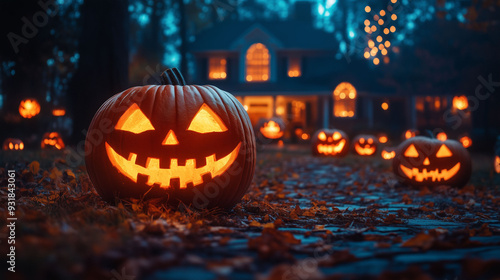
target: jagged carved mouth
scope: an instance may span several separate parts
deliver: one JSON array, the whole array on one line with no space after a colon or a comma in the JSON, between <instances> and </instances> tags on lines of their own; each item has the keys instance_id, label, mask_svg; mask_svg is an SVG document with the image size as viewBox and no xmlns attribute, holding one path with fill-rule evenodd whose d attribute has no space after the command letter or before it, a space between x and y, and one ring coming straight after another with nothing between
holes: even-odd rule
<instances>
[{"instance_id":1,"label":"jagged carved mouth","mask_svg":"<svg viewBox=\"0 0 500 280\"><path fill-rule=\"evenodd\" d=\"M137 183L139 174L149 177L146 183L149 187L157 184L162 188L172 188L171 179L178 179L180 189L185 189L191 182L194 187L203 183L203 177L209 175L213 178L222 174L228 169L238 156L241 144L239 143L234 150L224 157L217 160L215 154L206 157L206 165L196 169L196 159L187 159L184 166L178 166L178 159L174 158L170 159L170 168L160 168L160 158L148 158L145 167L135 164L138 155L130 152L128 160L121 156L106 142L105 144L108 157L113 165L121 173L133 181Z\"/></svg>"},{"instance_id":2,"label":"jagged carved mouth","mask_svg":"<svg viewBox=\"0 0 500 280\"><path fill-rule=\"evenodd\" d=\"M361 155L369 155L367 156L374 154L376 149L375 147L370 147L368 146L362 147L358 145L355 145L355 149L358 154Z\"/></svg>"},{"instance_id":3,"label":"jagged carved mouth","mask_svg":"<svg viewBox=\"0 0 500 280\"><path fill-rule=\"evenodd\" d=\"M346 142L345 139L342 139L337 145L333 144L319 144L317 145L317 149L318 153L328 155L333 155L342 152Z\"/></svg>"},{"instance_id":4,"label":"jagged carved mouth","mask_svg":"<svg viewBox=\"0 0 500 280\"><path fill-rule=\"evenodd\" d=\"M460 163L458 163L450 169L441 169L441 171L438 169L430 170L424 169L420 171L418 168L410 168L403 166L405 165L400 165L400 168L405 175L410 179L412 179L418 182L422 182L425 180L432 180L433 182L438 181L446 181L456 175L460 169Z\"/></svg>"}]
</instances>

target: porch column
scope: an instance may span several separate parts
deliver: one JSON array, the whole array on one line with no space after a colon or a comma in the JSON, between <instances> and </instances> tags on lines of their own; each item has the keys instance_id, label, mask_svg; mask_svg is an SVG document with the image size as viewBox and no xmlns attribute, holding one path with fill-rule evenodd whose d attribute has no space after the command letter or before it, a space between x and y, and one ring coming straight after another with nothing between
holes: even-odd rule
<instances>
[{"instance_id":1,"label":"porch column","mask_svg":"<svg viewBox=\"0 0 500 280\"><path fill-rule=\"evenodd\" d=\"M416 96L411 96L409 99L409 106L408 110L409 114L409 122L410 128L415 129L417 128L417 121L416 102Z\"/></svg>"},{"instance_id":2,"label":"porch column","mask_svg":"<svg viewBox=\"0 0 500 280\"><path fill-rule=\"evenodd\" d=\"M330 115L329 104L329 96L324 96L320 99L322 99L323 107L322 112L323 110L323 128L328 128L329 126L329 119Z\"/></svg>"},{"instance_id":3,"label":"porch column","mask_svg":"<svg viewBox=\"0 0 500 280\"><path fill-rule=\"evenodd\" d=\"M367 112L368 126L369 128L373 128L374 124L374 115L373 104L373 100L374 99L370 98L368 99L367 100L367 109L366 107Z\"/></svg>"}]
</instances>

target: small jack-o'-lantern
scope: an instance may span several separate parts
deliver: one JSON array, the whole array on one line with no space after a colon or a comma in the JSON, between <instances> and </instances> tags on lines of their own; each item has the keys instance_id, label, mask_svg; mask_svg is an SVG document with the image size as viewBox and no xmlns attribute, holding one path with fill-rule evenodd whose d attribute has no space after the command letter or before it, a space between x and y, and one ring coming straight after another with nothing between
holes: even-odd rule
<instances>
[{"instance_id":1,"label":"small jack-o'-lantern","mask_svg":"<svg viewBox=\"0 0 500 280\"><path fill-rule=\"evenodd\" d=\"M468 152L458 141L452 140L442 141L425 137L418 136L407 140L400 144L396 151L396 156L393 161L393 170L400 181L406 184L417 186L429 186L446 185L460 187L466 184L470 177L471 173L471 160Z\"/></svg>"},{"instance_id":2,"label":"small jack-o'-lantern","mask_svg":"<svg viewBox=\"0 0 500 280\"><path fill-rule=\"evenodd\" d=\"M7 138L3 143L3 150L23 150L24 148L24 144L22 140L15 138Z\"/></svg>"},{"instance_id":3,"label":"small jack-o'-lantern","mask_svg":"<svg viewBox=\"0 0 500 280\"><path fill-rule=\"evenodd\" d=\"M472 140L468 135L464 135L459 138L459 142L463 145L464 148L468 148L472 146Z\"/></svg>"},{"instance_id":4,"label":"small jack-o'-lantern","mask_svg":"<svg viewBox=\"0 0 500 280\"><path fill-rule=\"evenodd\" d=\"M385 144L389 142L389 138L387 134L385 133L380 133L377 135L379 143L381 144Z\"/></svg>"},{"instance_id":5,"label":"small jack-o'-lantern","mask_svg":"<svg viewBox=\"0 0 500 280\"><path fill-rule=\"evenodd\" d=\"M113 201L115 196L126 198L163 198L167 204L176 206L180 203L200 209L217 207L232 208L246 192L252 180L255 163L255 139L249 117L242 105L230 94L213 86L186 85L181 74L176 68L165 71L162 75L162 85L151 85L131 88L115 95L106 101L96 113L89 128L86 141L86 164L90 179L99 194L107 201ZM102 129L103 123L108 125L110 129Z\"/></svg>"},{"instance_id":6,"label":"small jack-o'-lantern","mask_svg":"<svg viewBox=\"0 0 500 280\"><path fill-rule=\"evenodd\" d=\"M440 140L441 141L446 141L448 138L447 134L444 132L440 132L436 135L436 139Z\"/></svg>"},{"instance_id":7,"label":"small jack-o'-lantern","mask_svg":"<svg viewBox=\"0 0 500 280\"><path fill-rule=\"evenodd\" d=\"M348 153L349 149L349 139L346 133L340 130L334 129L320 129L313 135L312 140L312 151L313 155L320 156L344 156Z\"/></svg>"},{"instance_id":8,"label":"small jack-o'-lantern","mask_svg":"<svg viewBox=\"0 0 500 280\"><path fill-rule=\"evenodd\" d=\"M57 117L61 117L66 115L66 109L62 107L57 107L52 110L52 115Z\"/></svg>"},{"instance_id":9,"label":"small jack-o'-lantern","mask_svg":"<svg viewBox=\"0 0 500 280\"><path fill-rule=\"evenodd\" d=\"M363 156L371 156L375 154L377 150L378 141L376 137L372 135L366 135L362 134L357 136L356 136L353 141L353 147L356 154Z\"/></svg>"},{"instance_id":10,"label":"small jack-o'-lantern","mask_svg":"<svg viewBox=\"0 0 500 280\"><path fill-rule=\"evenodd\" d=\"M58 132L48 132L43 135L41 143L41 148L44 149L55 149L60 150L65 148L65 145L63 140L61 136Z\"/></svg>"},{"instance_id":11,"label":"small jack-o'-lantern","mask_svg":"<svg viewBox=\"0 0 500 280\"><path fill-rule=\"evenodd\" d=\"M409 129L405 131L402 136L403 140L409 139L411 138L419 135L419 131L415 129Z\"/></svg>"},{"instance_id":12,"label":"small jack-o'-lantern","mask_svg":"<svg viewBox=\"0 0 500 280\"><path fill-rule=\"evenodd\" d=\"M285 126L284 122L281 118L277 117L272 117L274 118L266 119L261 119L258 124L257 126L261 135L265 138L270 139L278 139L282 138L284 134Z\"/></svg>"},{"instance_id":13,"label":"small jack-o'-lantern","mask_svg":"<svg viewBox=\"0 0 500 280\"><path fill-rule=\"evenodd\" d=\"M495 173L500 174L500 135L497 139L495 146L494 166L494 169Z\"/></svg>"},{"instance_id":14,"label":"small jack-o'-lantern","mask_svg":"<svg viewBox=\"0 0 500 280\"><path fill-rule=\"evenodd\" d=\"M19 109L19 111L20 115L24 118L31 118L39 114L40 112L40 104L34 99L25 99L20 102Z\"/></svg>"},{"instance_id":15,"label":"small jack-o'-lantern","mask_svg":"<svg viewBox=\"0 0 500 280\"><path fill-rule=\"evenodd\" d=\"M394 158L396 154L395 148L393 147L386 147L382 149L381 154L382 159L386 160L390 160Z\"/></svg>"}]
</instances>

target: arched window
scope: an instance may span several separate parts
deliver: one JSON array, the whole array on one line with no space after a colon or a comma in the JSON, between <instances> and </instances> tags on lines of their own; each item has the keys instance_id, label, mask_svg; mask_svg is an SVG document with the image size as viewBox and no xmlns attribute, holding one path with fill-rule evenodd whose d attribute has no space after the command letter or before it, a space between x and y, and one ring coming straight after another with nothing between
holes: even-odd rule
<instances>
[{"instance_id":1,"label":"arched window","mask_svg":"<svg viewBox=\"0 0 500 280\"><path fill-rule=\"evenodd\" d=\"M251 82L255 82L268 81L270 77L270 56L269 51L264 45L260 43L255 44L251 45L246 54L246 81Z\"/></svg>"},{"instance_id":2,"label":"arched window","mask_svg":"<svg viewBox=\"0 0 500 280\"><path fill-rule=\"evenodd\" d=\"M334 113L333 111L335 117L354 117L356 113L356 103L357 95L356 90L353 85L347 82L341 82L335 89L333 93L334 103Z\"/></svg>"}]
</instances>

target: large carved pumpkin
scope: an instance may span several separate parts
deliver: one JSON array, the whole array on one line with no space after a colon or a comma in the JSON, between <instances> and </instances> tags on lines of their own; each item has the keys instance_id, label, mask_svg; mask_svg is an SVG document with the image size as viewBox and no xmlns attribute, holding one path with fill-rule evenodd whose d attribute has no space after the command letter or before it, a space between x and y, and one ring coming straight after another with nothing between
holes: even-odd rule
<instances>
[{"instance_id":1,"label":"large carved pumpkin","mask_svg":"<svg viewBox=\"0 0 500 280\"><path fill-rule=\"evenodd\" d=\"M378 139L375 136L366 134L361 134L357 136L356 136L353 141L353 148L355 153L362 156L371 156L375 154L377 150L378 143Z\"/></svg>"},{"instance_id":2,"label":"large carved pumpkin","mask_svg":"<svg viewBox=\"0 0 500 280\"><path fill-rule=\"evenodd\" d=\"M273 117L268 119L264 118L259 120L257 127L259 135L267 139L271 139L273 140L280 139L283 137L285 128L285 124L283 120L281 118L277 117Z\"/></svg>"},{"instance_id":3,"label":"large carved pumpkin","mask_svg":"<svg viewBox=\"0 0 500 280\"><path fill-rule=\"evenodd\" d=\"M409 139L400 144L397 149L395 157L393 161L393 171L402 183L417 186L431 186L446 185L458 187L464 186L470 178L471 172L471 161L469 153L458 141L452 140L443 141L426 137L418 136Z\"/></svg>"},{"instance_id":4,"label":"large carved pumpkin","mask_svg":"<svg viewBox=\"0 0 500 280\"><path fill-rule=\"evenodd\" d=\"M24 144L22 140L21 139L13 138L7 138L3 143L3 150L23 150L24 148Z\"/></svg>"},{"instance_id":5,"label":"large carved pumpkin","mask_svg":"<svg viewBox=\"0 0 500 280\"><path fill-rule=\"evenodd\" d=\"M249 117L243 107L232 95L213 86L187 85L176 68L165 71L162 75L162 85L154 85L131 88L113 96L104 103L94 116L87 134L86 145L86 163L89 176L98 193L107 201L112 201L115 196L126 198L139 198L147 193L146 198L164 198L168 204L176 206L180 203L200 209L217 207L232 208L246 192L253 177L255 162L255 140Z\"/></svg>"},{"instance_id":6,"label":"large carved pumpkin","mask_svg":"<svg viewBox=\"0 0 500 280\"><path fill-rule=\"evenodd\" d=\"M320 129L313 135L312 140L312 151L313 155L320 156L334 156L332 157L340 156L340 157L344 156L348 153L349 149L349 139L346 133L343 131L335 129Z\"/></svg>"},{"instance_id":7,"label":"large carved pumpkin","mask_svg":"<svg viewBox=\"0 0 500 280\"><path fill-rule=\"evenodd\" d=\"M44 149L55 149L60 150L65 148L65 145L63 140L61 136L58 132L48 132L43 135L41 143L41 148Z\"/></svg>"}]
</instances>

